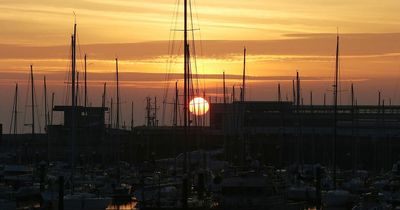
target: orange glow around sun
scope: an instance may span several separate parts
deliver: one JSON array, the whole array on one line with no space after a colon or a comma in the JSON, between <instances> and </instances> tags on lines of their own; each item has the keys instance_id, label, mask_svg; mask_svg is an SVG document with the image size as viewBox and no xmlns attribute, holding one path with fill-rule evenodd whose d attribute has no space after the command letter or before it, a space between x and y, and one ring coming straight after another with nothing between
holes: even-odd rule
<instances>
[{"instance_id":1,"label":"orange glow around sun","mask_svg":"<svg viewBox=\"0 0 400 210\"><path fill-rule=\"evenodd\" d=\"M207 113L209 109L209 105L208 101L201 97L196 97L190 101L189 105L189 109L192 114L199 116L203 115Z\"/></svg>"}]
</instances>

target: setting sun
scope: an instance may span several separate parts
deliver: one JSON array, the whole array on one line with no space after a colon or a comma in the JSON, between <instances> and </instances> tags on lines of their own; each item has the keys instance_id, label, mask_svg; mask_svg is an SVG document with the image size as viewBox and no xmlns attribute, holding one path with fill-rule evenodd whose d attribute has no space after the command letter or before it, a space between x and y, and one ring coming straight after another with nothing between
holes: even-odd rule
<instances>
[{"instance_id":1,"label":"setting sun","mask_svg":"<svg viewBox=\"0 0 400 210\"><path fill-rule=\"evenodd\" d=\"M189 109L192 114L199 116L203 115L207 113L209 109L209 105L208 101L201 97L197 97L193 99L192 99L189 104Z\"/></svg>"}]
</instances>

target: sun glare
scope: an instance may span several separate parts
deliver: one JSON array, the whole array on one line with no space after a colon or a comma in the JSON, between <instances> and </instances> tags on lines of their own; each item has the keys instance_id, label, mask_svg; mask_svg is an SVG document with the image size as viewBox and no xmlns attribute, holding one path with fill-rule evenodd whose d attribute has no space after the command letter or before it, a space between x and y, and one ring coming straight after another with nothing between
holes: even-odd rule
<instances>
[{"instance_id":1,"label":"sun glare","mask_svg":"<svg viewBox=\"0 0 400 210\"><path fill-rule=\"evenodd\" d=\"M192 99L189 104L189 109L192 114L199 116L203 115L207 113L209 109L209 105L208 101L201 97L197 97L193 99Z\"/></svg>"}]
</instances>

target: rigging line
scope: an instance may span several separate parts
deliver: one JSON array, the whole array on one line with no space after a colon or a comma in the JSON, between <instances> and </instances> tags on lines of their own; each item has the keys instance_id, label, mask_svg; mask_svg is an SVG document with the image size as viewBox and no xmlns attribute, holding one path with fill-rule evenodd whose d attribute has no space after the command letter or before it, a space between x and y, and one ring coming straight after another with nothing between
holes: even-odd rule
<instances>
[{"instance_id":1,"label":"rigging line","mask_svg":"<svg viewBox=\"0 0 400 210\"><path fill-rule=\"evenodd\" d=\"M197 7L197 1L195 0L193 0L194 8L197 21L197 28L199 28L199 34L200 50L200 55L202 58L203 54L203 43L201 30L198 12ZM204 63L202 66L202 71L203 75L202 76L203 90L205 90L205 78Z\"/></svg>"},{"instance_id":2,"label":"rigging line","mask_svg":"<svg viewBox=\"0 0 400 210\"><path fill-rule=\"evenodd\" d=\"M43 109L41 114L40 112L40 115L36 115L40 118L43 118L45 123L46 121L46 113ZM42 93L40 102L44 104L42 104L41 108L42 106L42 108L48 105L44 105L46 104L42 102L46 101L45 100L45 94L44 96L43 92L40 92ZM44 92L44 85L41 86L43 86L43 90Z\"/></svg>"},{"instance_id":3,"label":"rigging line","mask_svg":"<svg viewBox=\"0 0 400 210\"><path fill-rule=\"evenodd\" d=\"M80 33L76 32L76 37L78 48L78 57L77 61L80 62L81 69L84 69L84 62L82 62L83 59L81 47L79 40L79 34ZM83 93L84 88L82 88L82 84L81 79L82 81L83 76L84 75L82 75L80 80L77 81L80 83L81 83L81 85L78 84L79 90L77 97L78 97L77 101L77 105L81 104L79 102L83 103L82 102L82 98L84 94ZM76 72L80 72L78 70L80 69L76 68Z\"/></svg>"},{"instance_id":4,"label":"rigging line","mask_svg":"<svg viewBox=\"0 0 400 210\"><path fill-rule=\"evenodd\" d=\"M67 76L66 77L66 81L65 90L62 92L65 94L64 97L64 103L65 105L69 104L70 94L70 90L69 86L71 79L71 68L72 68L70 63L69 63L67 68L69 69L66 72Z\"/></svg>"},{"instance_id":5,"label":"rigging line","mask_svg":"<svg viewBox=\"0 0 400 210\"><path fill-rule=\"evenodd\" d=\"M199 28L199 32L200 36L199 35L200 43L200 56L202 56L203 49L202 48L201 33L200 26L199 15L196 8L197 8L196 2L197 1L193 0L194 10L195 10L194 12L197 19L197 27ZM199 80L198 70L197 59L197 52L195 46L194 47L195 61L195 65L197 77L197 81L198 79ZM192 1L190 0L190 15L192 23L192 28L194 28L195 27L193 21L192 3L191 3ZM204 67L203 70L203 75L200 77L202 77L203 85L203 91L205 87L205 80L204 71ZM198 80L197 82L197 88L200 89L200 87ZM193 41L194 39L194 31L192 32L193 36ZM198 94L200 94L199 92Z\"/></svg>"},{"instance_id":6,"label":"rigging line","mask_svg":"<svg viewBox=\"0 0 400 210\"><path fill-rule=\"evenodd\" d=\"M70 91L69 84L71 77L71 60L70 54L71 56L72 50L70 46L69 48L67 56L66 54L67 66L67 71L65 73L64 78L64 82L66 79L66 84L63 90L63 92L64 104L68 104L69 100Z\"/></svg>"},{"instance_id":7,"label":"rigging line","mask_svg":"<svg viewBox=\"0 0 400 210\"><path fill-rule=\"evenodd\" d=\"M189 96L188 100L190 101L191 96L195 96L194 87L193 77L192 70L192 62L190 62L191 55L189 55L189 60L188 65L189 65L188 69L189 77L190 75L189 80L193 82L189 82L189 86L192 86L191 87L191 90L190 90L189 91ZM196 126L197 126L198 116L194 114L194 121ZM197 111L194 108L195 112ZM190 49L189 50L190 52ZM190 87L189 88L190 89L190 88Z\"/></svg>"},{"instance_id":8,"label":"rigging line","mask_svg":"<svg viewBox=\"0 0 400 210\"><path fill-rule=\"evenodd\" d=\"M162 124L166 123L165 122L165 117L166 105L164 104L168 97L169 85L170 87L169 80L170 72L172 67L171 66L175 43L175 31L170 30L169 36L168 47L168 53L169 57L167 58L165 79L164 88L163 105L162 120ZM175 22L175 26L176 28L178 15L180 0L177 0L175 4L175 9L171 19L171 23L170 26L172 29L172 26ZM171 33L173 38L172 37L172 42L171 39Z\"/></svg>"},{"instance_id":9,"label":"rigging line","mask_svg":"<svg viewBox=\"0 0 400 210\"><path fill-rule=\"evenodd\" d=\"M191 32L192 36L192 48L191 48L193 52L193 56L190 57L194 57L194 66L195 70L196 86L197 86L195 90L196 90L196 95L199 94L199 81L198 76L197 61L195 40L195 36L194 31ZM191 27L194 28L193 19L192 5L191 0L189 0L189 5L190 17Z\"/></svg>"},{"instance_id":10,"label":"rigging line","mask_svg":"<svg viewBox=\"0 0 400 210\"><path fill-rule=\"evenodd\" d=\"M10 135L12 131L12 127L14 123L12 122L14 122L13 119L15 118L14 113L16 112L15 109L16 109L15 106L17 96L17 92L15 91L13 103L12 110L11 118L10 122L9 133ZM16 84L16 87L18 87L18 84Z\"/></svg>"},{"instance_id":11,"label":"rigging line","mask_svg":"<svg viewBox=\"0 0 400 210\"><path fill-rule=\"evenodd\" d=\"M163 104L162 115L162 124L164 124L165 120L165 114L166 108L164 103L167 97L166 97L165 93L165 89L167 85L166 83L168 82L167 77L167 73L169 66L169 57L167 57L166 66L166 74L164 78L165 81L164 82ZM170 55L171 49L171 37L173 32L171 31L169 32L168 47L168 55ZM173 21L175 13L176 8L175 6L174 12L171 19L170 27L172 27L173 23Z\"/></svg>"},{"instance_id":12,"label":"rigging line","mask_svg":"<svg viewBox=\"0 0 400 210\"><path fill-rule=\"evenodd\" d=\"M9 134L12 134L12 127L14 120L13 122L14 114L15 111L14 110L15 105L14 106L13 104L11 117L9 129ZM14 100L14 105L15 103L15 99ZM15 98L15 96L13 97Z\"/></svg>"},{"instance_id":13,"label":"rigging line","mask_svg":"<svg viewBox=\"0 0 400 210\"><path fill-rule=\"evenodd\" d=\"M170 30L169 36L168 49L168 54L169 56L167 60L167 69L166 67L167 72L169 71L170 67L170 61L171 61L174 49L175 34L176 33ZM179 0L178 0L176 4L175 10L173 15L171 19L171 22L170 27L172 28L173 23L175 22L175 26L173 27L176 27L178 14ZM166 80L168 80L168 74L165 75ZM171 40L171 36L173 37ZM175 17L175 20L174 19Z\"/></svg>"},{"instance_id":14,"label":"rigging line","mask_svg":"<svg viewBox=\"0 0 400 210\"><path fill-rule=\"evenodd\" d=\"M170 62L170 66L171 64L169 71L167 72L168 76L170 76L173 65L174 67L178 62L179 54L175 54L177 55L173 56ZM167 101L168 97L169 90L171 82L171 77L168 77L166 82L167 86L165 89L165 101ZM181 51L183 43L182 42L178 42L180 43L179 45L178 52Z\"/></svg>"}]
</instances>

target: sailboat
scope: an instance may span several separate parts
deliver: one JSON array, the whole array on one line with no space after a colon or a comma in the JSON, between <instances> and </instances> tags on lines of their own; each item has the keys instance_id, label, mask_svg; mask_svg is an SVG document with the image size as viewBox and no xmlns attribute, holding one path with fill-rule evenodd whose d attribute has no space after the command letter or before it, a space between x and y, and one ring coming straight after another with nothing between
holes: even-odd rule
<instances>
[{"instance_id":1,"label":"sailboat","mask_svg":"<svg viewBox=\"0 0 400 210\"><path fill-rule=\"evenodd\" d=\"M337 120L338 96L339 74L339 35L337 34L336 56L335 75L335 79L333 87L334 87L334 131L333 154L333 181L334 189L330 191L328 191L325 198L325 202L327 206L344 206L350 203L353 197L348 191L341 189L337 189Z\"/></svg>"}]
</instances>

